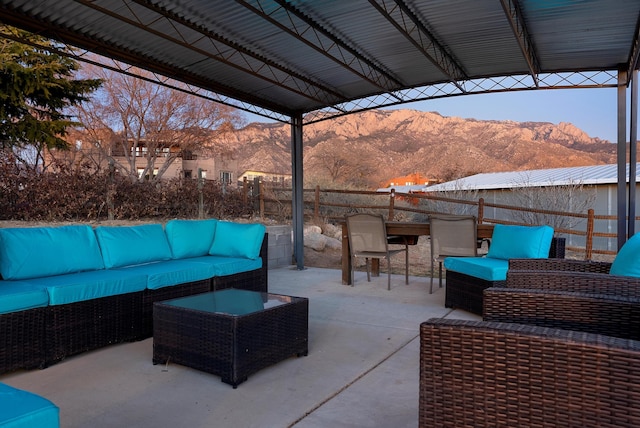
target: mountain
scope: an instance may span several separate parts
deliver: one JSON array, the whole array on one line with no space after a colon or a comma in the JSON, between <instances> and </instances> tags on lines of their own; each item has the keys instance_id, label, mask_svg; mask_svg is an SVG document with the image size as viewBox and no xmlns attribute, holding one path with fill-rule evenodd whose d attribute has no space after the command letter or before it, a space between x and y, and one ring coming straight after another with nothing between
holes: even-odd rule
<instances>
[{"instance_id":1,"label":"mountain","mask_svg":"<svg viewBox=\"0 0 640 428\"><path fill-rule=\"evenodd\" d=\"M542 122L486 121L443 116L436 112L424 112L404 109L400 110L375 110L344 116L303 127L305 184L339 184L374 187L391 178L416 173L444 181L478 173L606 164L616 162L616 146L608 141L591 137L570 123L555 124ZM291 174L290 125L277 123L253 123L229 136L224 143L233 148L238 158L240 172L252 170L286 174Z\"/></svg>"}]
</instances>

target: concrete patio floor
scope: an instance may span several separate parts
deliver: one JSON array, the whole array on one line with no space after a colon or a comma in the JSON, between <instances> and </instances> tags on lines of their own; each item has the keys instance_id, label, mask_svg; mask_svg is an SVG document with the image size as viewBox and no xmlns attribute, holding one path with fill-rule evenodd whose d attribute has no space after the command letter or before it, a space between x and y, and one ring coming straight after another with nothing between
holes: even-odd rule
<instances>
[{"instance_id":1,"label":"concrete patio floor","mask_svg":"<svg viewBox=\"0 0 640 428\"><path fill-rule=\"evenodd\" d=\"M416 427L418 422L419 323L433 317L481 319L475 315L462 311L453 311L444 307L444 288L428 295L429 279L424 277L410 277L410 284L405 286L403 275L392 276L392 289L388 292L385 273L367 283L365 273L357 271L355 288L342 285L340 270L309 268L301 271L290 267L269 270L269 292L309 298L309 355L301 358L292 357L252 375L236 389L221 382L219 377L175 364L152 365L153 339L116 345L69 358L44 370L20 371L0 376L0 382L45 396L60 407L61 427L170 427L263 428Z\"/></svg>"}]
</instances>

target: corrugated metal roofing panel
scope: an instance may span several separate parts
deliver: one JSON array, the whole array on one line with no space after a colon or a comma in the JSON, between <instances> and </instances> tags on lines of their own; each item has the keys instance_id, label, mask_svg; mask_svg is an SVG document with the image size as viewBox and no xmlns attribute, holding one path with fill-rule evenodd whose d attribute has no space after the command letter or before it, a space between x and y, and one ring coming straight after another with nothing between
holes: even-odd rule
<instances>
[{"instance_id":1,"label":"corrugated metal roofing panel","mask_svg":"<svg viewBox=\"0 0 640 428\"><path fill-rule=\"evenodd\" d=\"M436 185L425 187L424 190L429 192L463 190L486 190L507 189L521 187L540 187L579 184L589 185L602 184L617 184L617 165L613 164L603 165L574 167L507 172L483 173ZM640 183L640 164L637 164L637 175L636 180ZM628 181L629 164L627 164L626 175Z\"/></svg>"},{"instance_id":2,"label":"corrugated metal roofing panel","mask_svg":"<svg viewBox=\"0 0 640 428\"><path fill-rule=\"evenodd\" d=\"M293 115L334 109L339 113L344 103L351 102L349 109L369 108L433 96L458 95L469 89L478 92L510 89L503 77L516 75L515 82L530 72L526 57L519 45L523 34L528 35L532 51L539 61L539 74L563 71L604 70L616 72L621 65L628 67L637 57L632 48L638 41L640 0L524 0L505 2L494 0L350 0L346 1L328 0L100 0L86 1L64 0L0 0L0 20L127 63L281 114ZM497 79L485 87L475 83L488 77ZM450 81L457 92L439 86ZM521 26L514 32L509 19ZM580 85L562 80L563 84ZM391 94L376 99L378 94Z\"/></svg>"}]
</instances>

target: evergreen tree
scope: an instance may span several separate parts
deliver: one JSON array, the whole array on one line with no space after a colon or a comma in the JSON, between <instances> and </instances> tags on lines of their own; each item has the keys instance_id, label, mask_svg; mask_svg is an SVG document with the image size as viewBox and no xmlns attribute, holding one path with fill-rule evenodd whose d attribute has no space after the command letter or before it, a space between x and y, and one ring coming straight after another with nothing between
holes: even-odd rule
<instances>
[{"instance_id":1,"label":"evergreen tree","mask_svg":"<svg viewBox=\"0 0 640 428\"><path fill-rule=\"evenodd\" d=\"M98 79L74 80L74 75L78 68L78 63L70 57L49 51L46 47L56 47L64 51L64 47L55 45L54 41L8 26L0 24L0 144L3 150L9 149L14 151L35 150L36 161L41 160L44 150L48 148L66 149L69 145L63 138L68 127L75 124L66 112L67 108L87 100L88 95L99 87L102 82ZM30 44L17 42L13 39L23 40Z\"/></svg>"}]
</instances>

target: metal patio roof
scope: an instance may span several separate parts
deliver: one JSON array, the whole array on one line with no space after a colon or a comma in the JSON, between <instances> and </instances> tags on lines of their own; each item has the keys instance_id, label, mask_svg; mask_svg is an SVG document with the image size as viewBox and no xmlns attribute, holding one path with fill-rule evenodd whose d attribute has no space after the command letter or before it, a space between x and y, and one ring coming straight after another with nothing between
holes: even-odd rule
<instances>
[{"instance_id":1,"label":"metal patio roof","mask_svg":"<svg viewBox=\"0 0 640 428\"><path fill-rule=\"evenodd\" d=\"M81 58L89 51L146 69L216 94L213 99L284 122L298 115L307 123L356 111L419 100L476 93L530 89L617 86L618 70L631 71L638 66L640 0L323 0L0 0L0 21L49 37L78 48L76 57Z\"/></svg>"}]
</instances>

